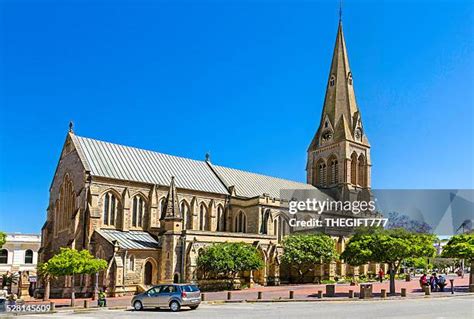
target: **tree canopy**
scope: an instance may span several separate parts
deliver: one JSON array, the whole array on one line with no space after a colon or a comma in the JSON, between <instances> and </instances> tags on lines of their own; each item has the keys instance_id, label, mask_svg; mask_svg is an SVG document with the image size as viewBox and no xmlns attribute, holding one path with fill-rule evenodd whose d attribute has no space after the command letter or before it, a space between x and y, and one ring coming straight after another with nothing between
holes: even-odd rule
<instances>
[{"instance_id":1,"label":"tree canopy","mask_svg":"<svg viewBox=\"0 0 474 319\"><path fill-rule=\"evenodd\" d=\"M447 244L443 248L442 257L453 258L465 259L469 261L474 260L474 234L459 234L451 237Z\"/></svg>"},{"instance_id":2,"label":"tree canopy","mask_svg":"<svg viewBox=\"0 0 474 319\"><path fill-rule=\"evenodd\" d=\"M333 239L327 235L323 234L306 234L302 235L291 235L286 237L283 242L284 253L281 260L297 271L300 277L300 280L303 280L305 275L306 274L314 269L315 265L324 262L329 262L338 258L338 256Z\"/></svg>"},{"instance_id":3,"label":"tree canopy","mask_svg":"<svg viewBox=\"0 0 474 319\"><path fill-rule=\"evenodd\" d=\"M370 262L374 262L385 263L389 265L390 273L390 293L395 294L395 273L398 269L402 261L409 258L426 257L433 257L436 251L433 245L435 239L434 235L414 233L401 228L396 229L360 229L350 240L341 256L349 265L361 265Z\"/></svg>"},{"instance_id":4,"label":"tree canopy","mask_svg":"<svg viewBox=\"0 0 474 319\"><path fill-rule=\"evenodd\" d=\"M107 268L107 261L93 257L88 250L83 250L79 251L71 248L61 248L59 253L47 261L46 266L43 263L44 271L53 276L64 276L78 274L93 274Z\"/></svg>"},{"instance_id":5,"label":"tree canopy","mask_svg":"<svg viewBox=\"0 0 474 319\"><path fill-rule=\"evenodd\" d=\"M6 241L6 235L5 233L0 231L0 248L2 248Z\"/></svg>"},{"instance_id":6,"label":"tree canopy","mask_svg":"<svg viewBox=\"0 0 474 319\"><path fill-rule=\"evenodd\" d=\"M198 269L204 273L206 277L211 278L223 277L230 278L234 278L236 274L242 271L246 271L257 270L263 267L263 261L259 255L257 249L251 245L243 243L216 243L203 249L199 254L197 261Z\"/></svg>"}]
</instances>

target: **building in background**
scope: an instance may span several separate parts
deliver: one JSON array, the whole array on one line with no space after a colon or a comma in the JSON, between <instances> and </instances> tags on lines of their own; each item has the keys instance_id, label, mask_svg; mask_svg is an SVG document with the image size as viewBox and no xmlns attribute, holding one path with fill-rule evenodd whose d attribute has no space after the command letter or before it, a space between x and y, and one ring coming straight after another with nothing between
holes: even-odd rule
<instances>
[{"instance_id":1,"label":"building in background","mask_svg":"<svg viewBox=\"0 0 474 319\"><path fill-rule=\"evenodd\" d=\"M41 244L41 236L36 234L7 233L6 241L0 250L0 275L6 275L15 278L13 284L9 285L11 291L20 295L25 299L26 296L31 295L36 285L36 271L38 259L38 254Z\"/></svg>"}]
</instances>

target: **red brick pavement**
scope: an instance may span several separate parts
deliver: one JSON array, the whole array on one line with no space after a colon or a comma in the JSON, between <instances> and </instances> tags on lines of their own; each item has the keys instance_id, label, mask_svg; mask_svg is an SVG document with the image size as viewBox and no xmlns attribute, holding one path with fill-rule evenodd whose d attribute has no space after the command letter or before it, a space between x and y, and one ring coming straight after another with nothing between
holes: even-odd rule
<instances>
[{"instance_id":1,"label":"red brick pavement","mask_svg":"<svg viewBox=\"0 0 474 319\"><path fill-rule=\"evenodd\" d=\"M270 286L265 287L260 286L238 291L232 291L232 300L256 300L258 291L263 291L262 299L266 300L283 299L288 299L290 290L294 290L294 299L301 300L316 300L318 290L325 292L325 285L306 284L300 285L292 285ZM418 278L414 278L409 282L398 280L396 282L396 291L399 296L401 288L406 288L408 297L421 296L423 295L419 285ZM469 280L468 275L463 278L452 276L447 277L448 286L445 288L445 292L433 292L432 296L450 295L449 279L454 279L455 292L467 292ZM119 307L130 306L131 296L107 298L107 307ZM353 290L357 294L360 288L360 285L352 286L348 284L336 284L336 297L342 297L347 298L349 290ZM218 301L227 299L227 291L219 292L206 292L206 301ZM375 282L371 283L373 286L373 293L375 297L379 296L382 288L389 292L389 283L386 279L383 283ZM66 307L70 305L70 299L51 299L50 301L55 303L58 308ZM78 298L75 303L76 307L83 307L84 300L89 300L91 308L97 306L97 302L90 299ZM34 300L27 303L45 303L41 300Z\"/></svg>"}]
</instances>

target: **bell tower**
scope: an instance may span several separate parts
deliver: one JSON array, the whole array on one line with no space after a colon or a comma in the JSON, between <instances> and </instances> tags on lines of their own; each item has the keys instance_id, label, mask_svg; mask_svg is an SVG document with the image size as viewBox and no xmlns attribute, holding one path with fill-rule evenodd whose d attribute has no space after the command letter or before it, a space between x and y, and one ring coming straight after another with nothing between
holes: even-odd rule
<instances>
[{"instance_id":1,"label":"bell tower","mask_svg":"<svg viewBox=\"0 0 474 319\"><path fill-rule=\"evenodd\" d=\"M336 39L326 90L325 98L319 127L307 151L307 183L311 184L326 192L338 200L354 200L360 197L361 192L370 195L371 173L370 145L364 130L361 115L355 97L353 76L349 64L341 19L340 18Z\"/></svg>"}]
</instances>

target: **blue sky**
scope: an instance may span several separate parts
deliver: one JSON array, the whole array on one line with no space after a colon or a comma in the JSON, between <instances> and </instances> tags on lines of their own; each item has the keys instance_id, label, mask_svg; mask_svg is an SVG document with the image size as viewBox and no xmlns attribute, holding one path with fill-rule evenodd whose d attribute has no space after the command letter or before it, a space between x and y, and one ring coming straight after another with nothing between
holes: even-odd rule
<instances>
[{"instance_id":1,"label":"blue sky","mask_svg":"<svg viewBox=\"0 0 474 319\"><path fill-rule=\"evenodd\" d=\"M337 27L338 1L102 1L3 1L0 8L0 231L39 232L45 218L49 188L71 118L78 135L199 159L210 150L213 163L300 181L305 181L306 150L318 125ZM473 83L473 2L464 1L345 1L343 21L357 99L372 148L372 187L377 188L473 188Z\"/></svg>"}]
</instances>

